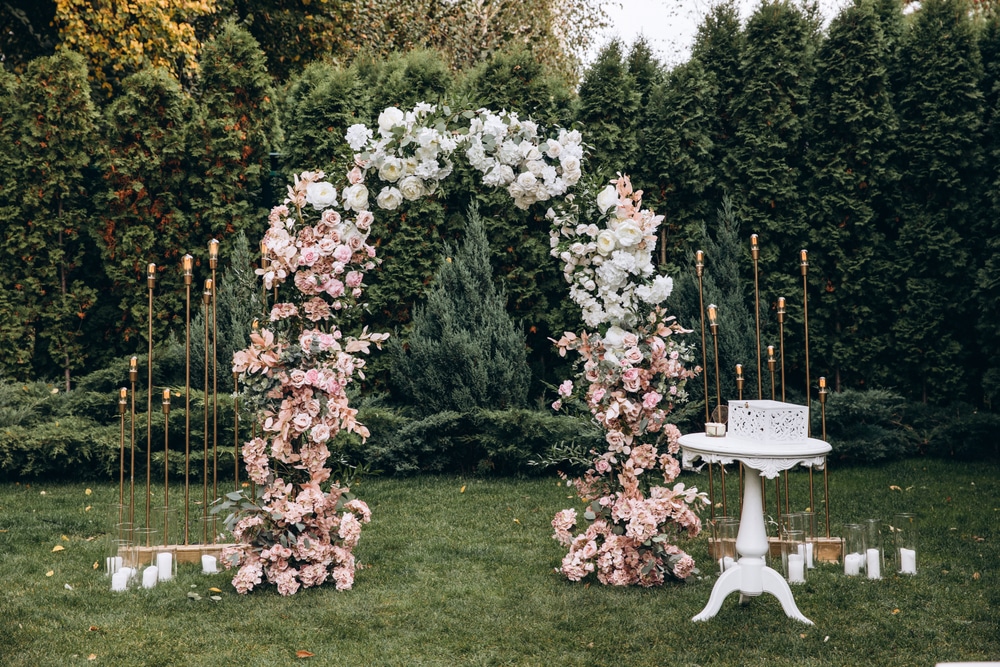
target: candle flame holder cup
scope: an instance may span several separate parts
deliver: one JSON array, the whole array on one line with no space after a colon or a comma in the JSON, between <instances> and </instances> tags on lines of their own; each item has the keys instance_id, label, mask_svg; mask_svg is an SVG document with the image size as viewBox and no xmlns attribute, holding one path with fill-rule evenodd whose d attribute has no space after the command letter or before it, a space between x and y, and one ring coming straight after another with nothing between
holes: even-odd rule
<instances>
[{"instance_id":1,"label":"candle flame holder cup","mask_svg":"<svg viewBox=\"0 0 1000 667\"><path fill-rule=\"evenodd\" d=\"M917 534L917 526L916 515L912 513L897 513L894 517L891 529L893 533L897 571L902 574L916 574Z\"/></svg>"},{"instance_id":2,"label":"candle flame holder cup","mask_svg":"<svg viewBox=\"0 0 1000 667\"><path fill-rule=\"evenodd\" d=\"M868 579L881 579L881 574L883 567L883 542L881 526L881 520L876 518L865 520L865 568Z\"/></svg>"},{"instance_id":3,"label":"candle flame holder cup","mask_svg":"<svg viewBox=\"0 0 1000 667\"><path fill-rule=\"evenodd\" d=\"M738 562L739 557L736 547L736 543L739 527L739 519L732 517L718 517L713 525L713 529L716 547L714 556L719 564L721 574L730 568Z\"/></svg>"},{"instance_id":4,"label":"candle flame holder cup","mask_svg":"<svg viewBox=\"0 0 1000 667\"><path fill-rule=\"evenodd\" d=\"M843 526L844 534L844 571L846 576L859 576L864 569L865 557L866 550L864 527L860 524L846 524Z\"/></svg>"},{"instance_id":5,"label":"candle flame holder cup","mask_svg":"<svg viewBox=\"0 0 1000 667\"><path fill-rule=\"evenodd\" d=\"M786 578L789 584L802 584L806 582L806 545L804 532L800 530L787 530L782 539L782 562Z\"/></svg>"}]
</instances>

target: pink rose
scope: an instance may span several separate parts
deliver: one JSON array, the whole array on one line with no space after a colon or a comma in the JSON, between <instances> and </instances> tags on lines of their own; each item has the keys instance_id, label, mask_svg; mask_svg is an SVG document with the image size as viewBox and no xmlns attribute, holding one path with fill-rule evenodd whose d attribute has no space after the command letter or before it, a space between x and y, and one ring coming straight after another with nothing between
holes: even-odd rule
<instances>
[{"instance_id":1,"label":"pink rose","mask_svg":"<svg viewBox=\"0 0 1000 667\"><path fill-rule=\"evenodd\" d=\"M349 262L353 254L353 252L351 248L345 245L341 245L336 248L333 254L334 259L339 262L344 263Z\"/></svg>"},{"instance_id":2,"label":"pink rose","mask_svg":"<svg viewBox=\"0 0 1000 667\"><path fill-rule=\"evenodd\" d=\"M658 393L654 391L646 393L643 397L643 407L649 410L655 409L663 397Z\"/></svg>"},{"instance_id":3,"label":"pink rose","mask_svg":"<svg viewBox=\"0 0 1000 667\"><path fill-rule=\"evenodd\" d=\"M558 388L558 394L563 397L568 397L572 394L573 388L573 382L570 380L566 380L560 384Z\"/></svg>"},{"instance_id":4,"label":"pink rose","mask_svg":"<svg viewBox=\"0 0 1000 667\"><path fill-rule=\"evenodd\" d=\"M346 285L351 288L357 288L361 286L363 279L363 273L356 271L351 271L347 273L345 279ZM338 295L331 295L334 296L340 296Z\"/></svg>"}]
</instances>

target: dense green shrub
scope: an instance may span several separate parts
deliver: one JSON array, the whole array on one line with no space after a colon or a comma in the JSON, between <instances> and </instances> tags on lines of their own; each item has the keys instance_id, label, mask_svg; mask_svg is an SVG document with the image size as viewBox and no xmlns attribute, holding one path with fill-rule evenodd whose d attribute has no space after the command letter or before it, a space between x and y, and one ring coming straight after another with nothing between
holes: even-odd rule
<instances>
[{"instance_id":1,"label":"dense green shrub","mask_svg":"<svg viewBox=\"0 0 1000 667\"><path fill-rule=\"evenodd\" d=\"M833 447L830 457L833 461L866 464L900 458L917 453L917 441L904 425L904 418L906 402L901 396L888 390L876 389L864 391L848 389L843 391L829 394L826 406L826 429L827 439ZM812 432L815 438L821 433L821 410L814 400L812 415Z\"/></svg>"}]
</instances>

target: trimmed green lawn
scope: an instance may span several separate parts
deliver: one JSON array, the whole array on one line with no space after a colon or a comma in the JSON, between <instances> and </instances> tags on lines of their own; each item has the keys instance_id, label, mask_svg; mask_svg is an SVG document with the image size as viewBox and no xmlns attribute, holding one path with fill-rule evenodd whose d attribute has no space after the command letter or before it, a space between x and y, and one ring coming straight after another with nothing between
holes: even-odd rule
<instances>
[{"instance_id":1,"label":"trimmed green lawn","mask_svg":"<svg viewBox=\"0 0 1000 667\"><path fill-rule=\"evenodd\" d=\"M732 594L716 617L703 624L689 621L705 604L717 576L707 559L707 533L686 545L704 570L701 579L654 589L622 589L568 582L553 572L564 552L551 537L550 520L556 511L573 505L572 492L553 478L524 480L439 477L368 480L354 490L372 506L373 522L366 528L356 555L363 564L353 590L309 589L284 599L270 588L241 597L230 587L231 572L203 577L195 566L182 567L177 581L117 594L95 563L104 563L107 506L117 497L117 486L66 484L0 484L0 665L238 665L242 667L301 664L296 651L312 653L311 663L326 665L931 665L939 661L1000 660L997 527L1000 523L1000 469L999 465L912 460L874 468L831 469L832 523L836 535L842 523L914 510L921 524L917 576L890 575L879 582L843 576L841 566L823 565L810 572L809 582L793 589L798 606L817 625L808 627L785 617L776 598L765 595L741 606ZM802 510L808 502L805 473L792 474L793 505ZM686 472L681 481L707 487L707 478ZM222 589L220 602L209 599L210 586ZM729 481L730 505L736 504L735 481ZM816 499L822 498L822 475L816 476ZM773 510L773 482L767 500Z\"/></svg>"}]
</instances>

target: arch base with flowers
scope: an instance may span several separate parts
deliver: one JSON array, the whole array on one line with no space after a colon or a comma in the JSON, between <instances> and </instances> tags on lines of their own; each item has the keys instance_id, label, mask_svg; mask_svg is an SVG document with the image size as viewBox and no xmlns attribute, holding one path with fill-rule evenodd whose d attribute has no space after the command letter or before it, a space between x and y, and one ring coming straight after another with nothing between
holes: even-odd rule
<instances>
[{"instance_id":1,"label":"arch base with flowers","mask_svg":"<svg viewBox=\"0 0 1000 667\"><path fill-rule=\"evenodd\" d=\"M358 123L345 136L355 158L339 189L321 171L298 174L283 203L272 210L262 245L265 266L258 270L266 289L277 294L266 325L254 331L249 347L235 354L233 368L243 386L243 401L261 423L261 435L242 447L247 472L258 487L257 498L234 493L221 505L232 512L226 522L238 543L223 552L225 566L238 569L232 584L242 593L269 581L285 596L332 579L339 590L352 587L355 573L354 549L371 514L366 504L330 478L328 443L341 431L369 436L347 399L346 386L363 375L366 355L389 337L366 329L349 336L339 326L364 305L364 275L380 261L368 239L373 221L368 184L377 183L376 206L385 211L432 194L460 156L482 174L484 187L505 189L520 209L550 201L552 255L562 260L572 299L579 304L589 332L564 335L557 343L561 355L571 351L581 355L586 404L607 435L608 450L594 453L593 467L573 483L587 504L587 527L575 537L576 511L562 510L553 521L556 538L570 549L559 570L574 581L594 572L601 583L651 585L690 575L695 563L673 543L680 534L697 535L701 525L692 507L706 498L676 481L678 430L666 421L673 406L685 399L684 384L696 372L686 366L693 358L681 339L684 330L660 307L672 289L669 277L656 275L651 262L660 217L641 207L641 192L633 192L626 176L597 192L569 193L581 181L584 149L580 132L559 129L550 136L540 126L511 112L461 111L420 103L411 112L389 107L379 117L377 131ZM565 398L574 391L569 380L559 388Z\"/></svg>"}]
</instances>

